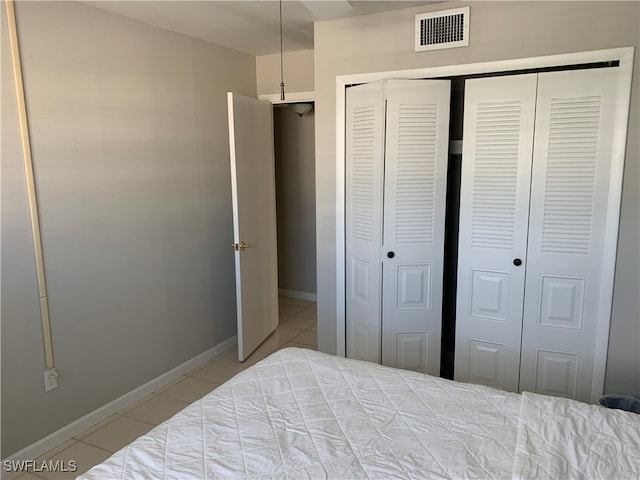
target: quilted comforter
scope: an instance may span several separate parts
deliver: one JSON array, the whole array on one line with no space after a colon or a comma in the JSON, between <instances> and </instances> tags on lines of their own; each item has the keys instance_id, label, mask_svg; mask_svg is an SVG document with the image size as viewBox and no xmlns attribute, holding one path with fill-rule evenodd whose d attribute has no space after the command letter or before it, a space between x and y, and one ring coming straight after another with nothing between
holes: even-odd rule
<instances>
[{"instance_id":1,"label":"quilted comforter","mask_svg":"<svg viewBox=\"0 0 640 480\"><path fill-rule=\"evenodd\" d=\"M640 416L567 400L530 394L518 395L485 387L454 382L417 373L332 356L308 350L289 348L275 353L240 374L79 477L83 480L130 479L211 479L244 478L264 479L431 478L640 478Z\"/></svg>"}]
</instances>

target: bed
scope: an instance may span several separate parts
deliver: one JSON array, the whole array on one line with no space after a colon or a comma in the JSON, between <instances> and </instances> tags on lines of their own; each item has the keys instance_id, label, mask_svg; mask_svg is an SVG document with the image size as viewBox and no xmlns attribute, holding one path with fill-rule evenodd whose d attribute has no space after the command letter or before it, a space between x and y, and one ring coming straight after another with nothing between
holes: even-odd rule
<instances>
[{"instance_id":1,"label":"bed","mask_svg":"<svg viewBox=\"0 0 640 480\"><path fill-rule=\"evenodd\" d=\"M83 480L130 479L216 479L239 478L271 479L428 478L546 478L605 479L640 478L640 415L553 397L525 393L520 395L329 355L305 349L289 348L276 352L240 374L79 477Z\"/></svg>"}]
</instances>

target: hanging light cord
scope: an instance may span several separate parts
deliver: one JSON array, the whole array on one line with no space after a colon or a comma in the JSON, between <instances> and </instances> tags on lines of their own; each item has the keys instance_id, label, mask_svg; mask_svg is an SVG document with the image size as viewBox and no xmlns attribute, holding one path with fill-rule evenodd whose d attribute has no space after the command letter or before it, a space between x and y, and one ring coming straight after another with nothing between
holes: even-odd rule
<instances>
[{"instance_id":1,"label":"hanging light cord","mask_svg":"<svg viewBox=\"0 0 640 480\"><path fill-rule=\"evenodd\" d=\"M285 99L285 88L283 72L283 40L282 17L282 0L279 1L280 15L280 51L281 81L280 86L281 96L281 100L284 101Z\"/></svg>"}]
</instances>

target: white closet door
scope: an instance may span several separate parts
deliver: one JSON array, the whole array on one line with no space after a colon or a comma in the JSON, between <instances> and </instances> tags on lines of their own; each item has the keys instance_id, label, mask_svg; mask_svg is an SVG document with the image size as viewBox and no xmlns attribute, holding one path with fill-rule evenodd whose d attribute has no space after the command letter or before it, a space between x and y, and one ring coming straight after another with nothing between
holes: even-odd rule
<instances>
[{"instance_id":1,"label":"white closet door","mask_svg":"<svg viewBox=\"0 0 640 480\"><path fill-rule=\"evenodd\" d=\"M522 75L468 80L465 85L464 130L462 165L456 322L455 379L518 392L522 317L527 240L530 184L537 74Z\"/></svg>"},{"instance_id":2,"label":"white closet door","mask_svg":"<svg viewBox=\"0 0 640 480\"><path fill-rule=\"evenodd\" d=\"M382 239L383 166L384 158L384 82L381 81L348 88L346 98L346 294L346 316L347 320L346 347L347 357L381 363L381 335L381 276L380 247Z\"/></svg>"},{"instance_id":3,"label":"white closet door","mask_svg":"<svg viewBox=\"0 0 640 480\"><path fill-rule=\"evenodd\" d=\"M422 372L440 376L440 362L442 313L442 293L445 202L447 178L450 86L449 80L388 80L385 88L387 105L384 193L383 262L382 334L382 364Z\"/></svg>"},{"instance_id":4,"label":"white closet door","mask_svg":"<svg viewBox=\"0 0 640 480\"><path fill-rule=\"evenodd\" d=\"M531 199L531 206L522 349L521 390L591 401L591 393L596 329L600 311L610 315L611 303L600 305L600 286L603 264L604 232L607 224L608 196L616 99L616 68L606 69L543 73L539 75Z\"/></svg>"}]
</instances>

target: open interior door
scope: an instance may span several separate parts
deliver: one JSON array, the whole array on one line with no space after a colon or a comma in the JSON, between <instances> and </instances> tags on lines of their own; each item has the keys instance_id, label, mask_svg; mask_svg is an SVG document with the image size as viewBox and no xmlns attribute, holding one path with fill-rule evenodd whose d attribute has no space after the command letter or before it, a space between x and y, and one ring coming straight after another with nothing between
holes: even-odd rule
<instances>
[{"instance_id":1,"label":"open interior door","mask_svg":"<svg viewBox=\"0 0 640 480\"><path fill-rule=\"evenodd\" d=\"M277 245L272 105L268 102L242 96L228 92L228 107L234 236L238 335L238 349L239 361L244 361L279 325L278 304Z\"/></svg>"}]
</instances>

